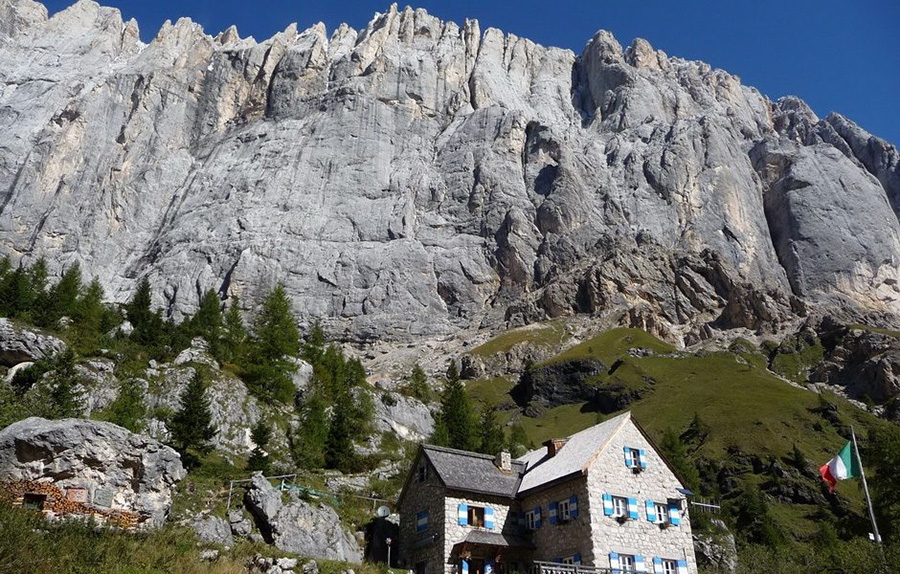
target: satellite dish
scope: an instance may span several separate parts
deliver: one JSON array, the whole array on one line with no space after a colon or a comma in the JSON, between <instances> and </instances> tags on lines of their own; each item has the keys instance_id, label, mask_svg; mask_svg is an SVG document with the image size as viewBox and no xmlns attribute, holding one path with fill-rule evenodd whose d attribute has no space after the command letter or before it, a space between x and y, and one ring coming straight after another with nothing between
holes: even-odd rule
<instances>
[{"instance_id":1,"label":"satellite dish","mask_svg":"<svg viewBox=\"0 0 900 574\"><path fill-rule=\"evenodd\" d=\"M386 506L381 506L377 508L376 512L376 516L380 518L384 518L388 517L391 513L390 508Z\"/></svg>"}]
</instances>

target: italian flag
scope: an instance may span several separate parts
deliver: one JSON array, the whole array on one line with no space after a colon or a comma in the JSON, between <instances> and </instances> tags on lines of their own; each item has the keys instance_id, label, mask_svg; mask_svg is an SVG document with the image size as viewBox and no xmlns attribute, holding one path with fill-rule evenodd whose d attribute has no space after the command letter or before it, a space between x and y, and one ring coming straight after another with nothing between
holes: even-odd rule
<instances>
[{"instance_id":1,"label":"italian flag","mask_svg":"<svg viewBox=\"0 0 900 574\"><path fill-rule=\"evenodd\" d=\"M852 443L848 442L833 459L819 469L822 479L828 483L831 491L833 491L837 481L860 476L860 465L853 453Z\"/></svg>"}]
</instances>

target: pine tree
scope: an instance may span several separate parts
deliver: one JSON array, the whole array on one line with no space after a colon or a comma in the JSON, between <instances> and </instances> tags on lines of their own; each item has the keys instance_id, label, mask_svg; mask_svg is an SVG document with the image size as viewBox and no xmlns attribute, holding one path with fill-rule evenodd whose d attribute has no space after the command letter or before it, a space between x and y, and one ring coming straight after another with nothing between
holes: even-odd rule
<instances>
[{"instance_id":1,"label":"pine tree","mask_svg":"<svg viewBox=\"0 0 900 574\"><path fill-rule=\"evenodd\" d=\"M511 426L508 445L508 449L514 459L520 457L529 449L535 448L532 442L528 437L523 425L517 423Z\"/></svg>"},{"instance_id":2,"label":"pine tree","mask_svg":"<svg viewBox=\"0 0 900 574\"><path fill-rule=\"evenodd\" d=\"M296 356L300 349L299 331L291 311L291 306L283 287L280 283L263 301L262 307L253 324L253 333L247 371L249 387L259 396L284 402L291 402L295 393L291 375L298 367L289 357Z\"/></svg>"},{"instance_id":3,"label":"pine tree","mask_svg":"<svg viewBox=\"0 0 900 574\"><path fill-rule=\"evenodd\" d=\"M444 392L440 416L448 437L448 447L466 450L473 450L477 445L474 411L471 402L459 377L455 362L451 362L447 372L448 382Z\"/></svg>"},{"instance_id":4,"label":"pine tree","mask_svg":"<svg viewBox=\"0 0 900 574\"><path fill-rule=\"evenodd\" d=\"M251 437L255 445L247 464L247 469L251 471L260 471L266 474L269 472L270 464L269 456L265 450L271 439L272 430L261 418L251 430Z\"/></svg>"},{"instance_id":5,"label":"pine tree","mask_svg":"<svg viewBox=\"0 0 900 574\"><path fill-rule=\"evenodd\" d=\"M19 318L25 316L31 308L34 297L27 267L20 266L5 276L0 294L0 312L5 316L13 318Z\"/></svg>"},{"instance_id":6,"label":"pine tree","mask_svg":"<svg viewBox=\"0 0 900 574\"><path fill-rule=\"evenodd\" d=\"M291 453L295 463L299 468L312 469L323 468L325 464L325 458L324 454L329 428L324 399L319 392L314 391L308 395L300 409L300 424L296 432L291 434Z\"/></svg>"},{"instance_id":7,"label":"pine tree","mask_svg":"<svg viewBox=\"0 0 900 574\"><path fill-rule=\"evenodd\" d=\"M127 378L120 384L119 394L110 406L106 418L109 421L136 433L141 431L141 421L146 414L146 408L144 402L144 391L139 381L133 378Z\"/></svg>"},{"instance_id":8,"label":"pine tree","mask_svg":"<svg viewBox=\"0 0 900 574\"><path fill-rule=\"evenodd\" d=\"M98 348L103 334L105 308L103 304L104 292L98 280L94 279L77 301L72 312L72 328L74 332L74 343L81 352L88 353Z\"/></svg>"},{"instance_id":9,"label":"pine tree","mask_svg":"<svg viewBox=\"0 0 900 574\"><path fill-rule=\"evenodd\" d=\"M304 359L312 365L314 365L319 362L325 349L326 339L324 332L319 322L315 321L312 325L303 345L302 355Z\"/></svg>"},{"instance_id":10,"label":"pine tree","mask_svg":"<svg viewBox=\"0 0 900 574\"><path fill-rule=\"evenodd\" d=\"M219 350L223 327L223 321L220 300L217 293L212 289L208 289L201 298L198 309L190 320L189 331L192 337L197 336L203 337L209 345L211 354L217 358L220 354Z\"/></svg>"},{"instance_id":11,"label":"pine tree","mask_svg":"<svg viewBox=\"0 0 900 574\"><path fill-rule=\"evenodd\" d=\"M488 408L483 411L480 421L480 445L478 451L486 454L495 455L506 448L506 441L504 432L502 427L497 419L495 408Z\"/></svg>"},{"instance_id":12,"label":"pine tree","mask_svg":"<svg viewBox=\"0 0 900 574\"><path fill-rule=\"evenodd\" d=\"M71 350L67 350L55 357L52 362L52 370L47 381L47 418L57 419L83 416L84 403L84 393L81 383L83 382L75 367L75 357Z\"/></svg>"},{"instance_id":13,"label":"pine tree","mask_svg":"<svg viewBox=\"0 0 900 574\"><path fill-rule=\"evenodd\" d=\"M242 350L247 338L247 333L240 310L240 306L238 297L234 296L224 318L224 323L221 347L221 361L236 364L241 362Z\"/></svg>"},{"instance_id":14,"label":"pine tree","mask_svg":"<svg viewBox=\"0 0 900 574\"><path fill-rule=\"evenodd\" d=\"M134 341L150 350L151 356L160 357L164 354L162 348L165 343L166 329L165 324L158 311L154 312L151 308L152 298L148 277L144 277L140 282L131 300L126 306L126 317L134 329L130 337Z\"/></svg>"},{"instance_id":15,"label":"pine tree","mask_svg":"<svg viewBox=\"0 0 900 574\"><path fill-rule=\"evenodd\" d=\"M325 448L325 459L326 467L336 469L346 473L354 472L356 465L356 456L353 445L353 439L354 431L352 418L349 412L352 408L353 397L350 393L346 393L336 401L332 413Z\"/></svg>"},{"instance_id":16,"label":"pine tree","mask_svg":"<svg viewBox=\"0 0 900 574\"><path fill-rule=\"evenodd\" d=\"M417 362L413 367L408 380L408 391L411 396L421 401L426 402L430 399L431 390L427 382L427 375Z\"/></svg>"},{"instance_id":17,"label":"pine tree","mask_svg":"<svg viewBox=\"0 0 900 574\"><path fill-rule=\"evenodd\" d=\"M700 480L699 473L696 467L688 458L686 446L677 432L668 427L664 432L660 445L660 449L663 453L670 464L676 471L684 481L686 487L695 491L698 489Z\"/></svg>"},{"instance_id":18,"label":"pine tree","mask_svg":"<svg viewBox=\"0 0 900 574\"><path fill-rule=\"evenodd\" d=\"M40 326L51 327L56 327L63 316L67 316L71 318L77 303L82 286L80 265L76 262L65 270L61 278L49 291L42 309L36 311L36 320Z\"/></svg>"},{"instance_id":19,"label":"pine tree","mask_svg":"<svg viewBox=\"0 0 900 574\"><path fill-rule=\"evenodd\" d=\"M181 407L173 416L168 424L172 445L182 456L187 466L195 466L199 462L198 455L206 455L212 448L211 441L215 436L217 432L213 425L209 402L205 395L206 386L201 372L197 371L181 395L180 400Z\"/></svg>"}]
</instances>

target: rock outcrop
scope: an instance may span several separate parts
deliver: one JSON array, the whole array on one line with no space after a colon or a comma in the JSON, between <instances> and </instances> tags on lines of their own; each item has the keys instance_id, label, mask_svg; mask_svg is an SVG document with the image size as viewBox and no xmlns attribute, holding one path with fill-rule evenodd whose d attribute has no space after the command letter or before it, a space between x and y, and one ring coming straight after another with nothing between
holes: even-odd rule
<instances>
[{"instance_id":1,"label":"rock outcrop","mask_svg":"<svg viewBox=\"0 0 900 574\"><path fill-rule=\"evenodd\" d=\"M343 529L339 518L333 509L326 505L316 506L296 497L288 503L282 502L282 493L273 487L259 472L252 476L252 483L245 496L245 505L254 517L264 539L282 550L309 557L344 561L357 563L361 561L362 555L357 541Z\"/></svg>"},{"instance_id":2,"label":"rock outcrop","mask_svg":"<svg viewBox=\"0 0 900 574\"><path fill-rule=\"evenodd\" d=\"M76 261L99 278L110 295L122 302L145 274L170 315L193 310L207 287L252 305L275 282L282 282L304 322L320 318L331 334L359 341L447 335L468 327L512 325L578 312L600 314L678 340L709 325L766 331L822 306L888 326L900 316L900 163L897 149L836 114L821 120L796 97L772 102L725 71L668 56L639 39L624 49L610 33L600 31L578 55L467 22L443 22L423 11L392 7L359 32L343 25L329 34L321 24L300 32L293 26L261 43L240 37L234 27L214 38L187 19L165 24L148 45L140 41L136 22L123 22L119 12L84 0L53 16L33 0L6 0L0 7L0 250L27 259L44 255L55 272Z\"/></svg>"},{"instance_id":3,"label":"rock outcrop","mask_svg":"<svg viewBox=\"0 0 900 574\"><path fill-rule=\"evenodd\" d=\"M0 483L21 480L50 482L58 487L84 489L91 501L103 508L122 509L137 513L150 525L160 525L167 515L172 502L171 490L186 474L178 454L172 449L144 436L134 434L123 428L110 423L77 419L49 420L33 417L11 424L0 432Z\"/></svg>"},{"instance_id":4,"label":"rock outcrop","mask_svg":"<svg viewBox=\"0 0 900 574\"><path fill-rule=\"evenodd\" d=\"M11 367L24 362L32 362L44 358L48 358L66 349L66 344L61 340L51 335L43 333L32 327L19 326L7 318L0 318L0 365Z\"/></svg>"}]
</instances>

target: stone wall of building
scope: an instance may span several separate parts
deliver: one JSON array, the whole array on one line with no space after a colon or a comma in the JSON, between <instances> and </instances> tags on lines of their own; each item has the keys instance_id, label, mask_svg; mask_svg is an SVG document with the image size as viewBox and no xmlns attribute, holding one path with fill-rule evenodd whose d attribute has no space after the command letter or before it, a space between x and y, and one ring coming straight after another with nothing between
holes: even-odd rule
<instances>
[{"instance_id":1,"label":"stone wall of building","mask_svg":"<svg viewBox=\"0 0 900 574\"><path fill-rule=\"evenodd\" d=\"M590 519L593 541L594 566L609 567L608 557L611 552L644 556L647 562L647 571L652 572L653 557L675 560L686 560L690 574L697 573L689 518L686 503L682 504L681 525L664 528L647 520L645 501L650 500L665 504L668 499L685 498L678 490L682 485L634 424L628 421L603 450L589 465L587 483L590 493ZM602 493L609 493L615 496L636 498L638 502L638 519L621 522L603 514ZM624 447L644 449L646 458L646 468L637 474L625 465Z\"/></svg>"},{"instance_id":2,"label":"stone wall of building","mask_svg":"<svg viewBox=\"0 0 900 574\"><path fill-rule=\"evenodd\" d=\"M444 536L444 525L446 521L444 499L444 489L434 469L422 455L413 465L409 482L399 504L400 522L400 539L397 549L397 564L403 568L415 571L416 564L426 562L425 574L441 574L445 571ZM424 510L428 511L428 528L422 532L417 532L417 514ZM423 462L429 466L426 480L422 482L415 482L415 472L419 464Z\"/></svg>"},{"instance_id":3,"label":"stone wall of building","mask_svg":"<svg viewBox=\"0 0 900 574\"><path fill-rule=\"evenodd\" d=\"M523 530L519 527L518 520L519 505L509 498L490 496L480 496L476 494L450 491L446 493L444 511L446 519L445 526L444 555L448 557L448 562L445 569L445 574L459 574L459 561L452 551L455 545L465 540L468 534L474 529L479 529L491 532L517 535L521 536ZM459 524L458 515L459 507L462 503L468 506L491 507L494 511L494 527L489 530L483 527ZM521 553L508 551L502 559L508 561L518 561ZM496 549L482 548L480 552L491 552L490 557L486 554L472 557L496 559Z\"/></svg>"},{"instance_id":4,"label":"stone wall of building","mask_svg":"<svg viewBox=\"0 0 900 574\"><path fill-rule=\"evenodd\" d=\"M591 534L591 516L587 483L585 476L579 476L560 484L525 496L522 504L522 512L532 511L539 506L541 510L541 526L530 534L535 545L534 560L551 561L580 554L582 564L591 565L595 564ZM550 503L570 499L573 494L577 497L577 517L564 522L557 520L557 524L552 524L550 516Z\"/></svg>"}]
</instances>

